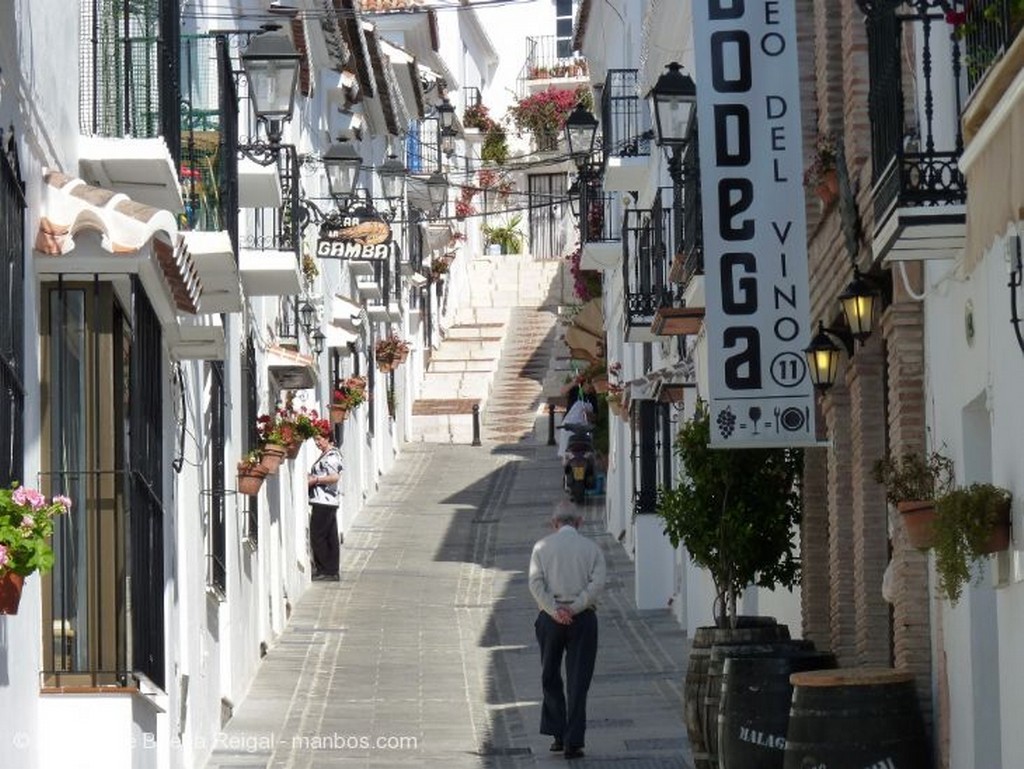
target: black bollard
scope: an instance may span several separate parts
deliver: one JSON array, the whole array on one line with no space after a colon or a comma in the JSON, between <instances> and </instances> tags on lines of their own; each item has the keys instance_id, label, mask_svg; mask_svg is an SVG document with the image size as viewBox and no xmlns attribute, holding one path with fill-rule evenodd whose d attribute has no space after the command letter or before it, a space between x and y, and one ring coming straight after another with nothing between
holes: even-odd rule
<instances>
[{"instance_id":1,"label":"black bollard","mask_svg":"<svg viewBox=\"0 0 1024 769\"><path fill-rule=\"evenodd\" d=\"M480 408L479 404L474 404L472 408L473 422L473 435L472 446L481 446L480 427Z\"/></svg>"},{"instance_id":2,"label":"black bollard","mask_svg":"<svg viewBox=\"0 0 1024 769\"><path fill-rule=\"evenodd\" d=\"M555 432L555 404L549 402L548 406L548 410L549 432L547 446L556 445Z\"/></svg>"}]
</instances>

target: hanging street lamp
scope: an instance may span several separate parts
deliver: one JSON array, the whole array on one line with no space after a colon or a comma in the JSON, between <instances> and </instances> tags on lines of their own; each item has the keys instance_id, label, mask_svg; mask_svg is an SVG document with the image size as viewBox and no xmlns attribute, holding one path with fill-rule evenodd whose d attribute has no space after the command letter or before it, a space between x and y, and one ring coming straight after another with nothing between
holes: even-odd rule
<instances>
[{"instance_id":1,"label":"hanging street lamp","mask_svg":"<svg viewBox=\"0 0 1024 769\"><path fill-rule=\"evenodd\" d=\"M287 34L279 32L267 32L255 36L241 55L241 62L249 87L249 93L255 114L259 120L266 123L269 141L273 146L280 143L283 123L291 118L294 107L294 101L300 66L300 56Z\"/></svg>"}]
</instances>

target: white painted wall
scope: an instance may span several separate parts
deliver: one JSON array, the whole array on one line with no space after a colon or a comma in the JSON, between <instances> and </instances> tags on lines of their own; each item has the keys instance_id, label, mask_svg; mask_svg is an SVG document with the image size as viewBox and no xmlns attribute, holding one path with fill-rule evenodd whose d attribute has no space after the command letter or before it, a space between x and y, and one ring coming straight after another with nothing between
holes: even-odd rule
<instances>
[{"instance_id":1,"label":"white painted wall","mask_svg":"<svg viewBox=\"0 0 1024 769\"><path fill-rule=\"evenodd\" d=\"M1020 498L1024 488L1019 460L1019 437L1024 429L1024 414L1019 405L1019 383L1024 372L1024 358L1010 326L1008 275L1000 240L968 277L951 261L928 263L925 332L930 444L954 458L958 483L988 481L1009 489L1014 495L1014 521L1021 524ZM1014 542L1009 553L985 559L978 584L969 587L956 608L942 601L936 611L942 645L936 659L945 658L946 665L936 665L939 691L947 686L950 693L950 765L1014 766L1024 747L1024 739L1013 725L1024 673L1016 661L1017 638L1011 631L1021 624L1024 574L1019 544ZM969 343L964 322L969 305L972 309L975 335Z\"/></svg>"}]
</instances>

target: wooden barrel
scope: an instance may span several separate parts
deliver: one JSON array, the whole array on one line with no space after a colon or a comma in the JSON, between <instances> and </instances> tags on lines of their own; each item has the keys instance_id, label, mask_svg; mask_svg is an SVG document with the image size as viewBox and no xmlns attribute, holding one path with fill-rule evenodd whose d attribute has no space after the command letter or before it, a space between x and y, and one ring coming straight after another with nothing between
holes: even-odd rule
<instances>
[{"instance_id":1,"label":"wooden barrel","mask_svg":"<svg viewBox=\"0 0 1024 769\"><path fill-rule=\"evenodd\" d=\"M887 668L828 670L795 673L789 678L793 688L785 751L784 769L804 769L808 767L826 766L830 769L863 769L867 767L884 767L888 769L926 769L930 766L929 751L912 675Z\"/></svg>"},{"instance_id":2,"label":"wooden barrel","mask_svg":"<svg viewBox=\"0 0 1024 769\"><path fill-rule=\"evenodd\" d=\"M696 630L692 643L684 686L684 718L696 769L717 769L717 756L709 755L705 736L708 732L704 722L704 710L707 693L707 673L711 648L717 643L769 643L789 639L788 626L775 623L774 619L753 617L749 618L740 617L736 628L701 627Z\"/></svg>"},{"instance_id":3,"label":"wooden barrel","mask_svg":"<svg viewBox=\"0 0 1024 769\"><path fill-rule=\"evenodd\" d=\"M720 769L782 769L792 691L790 675L796 672L835 668L836 662L832 653L814 650L810 641L799 647L795 642L789 646L778 645L773 654L758 655L746 654L729 654L724 660L717 724L717 742Z\"/></svg>"}]
</instances>

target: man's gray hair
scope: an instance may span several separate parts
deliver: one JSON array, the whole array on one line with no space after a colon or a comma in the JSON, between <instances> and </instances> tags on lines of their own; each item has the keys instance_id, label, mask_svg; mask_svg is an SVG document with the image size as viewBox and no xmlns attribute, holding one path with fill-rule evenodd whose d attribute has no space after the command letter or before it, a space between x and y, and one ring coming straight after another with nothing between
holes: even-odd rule
<instances>
[{"instance_id":1,"label":"man's gray hair","mask_svg":"<svg viewBox=\"0 0 1024 769\"><path fill-rule=\"evenodd\" d=\"M561 501L556 506L552 517L552 521L558 524L566 524L575 525L581 516L578 510L567 501Z\"/></svg>"}]
</instances>

